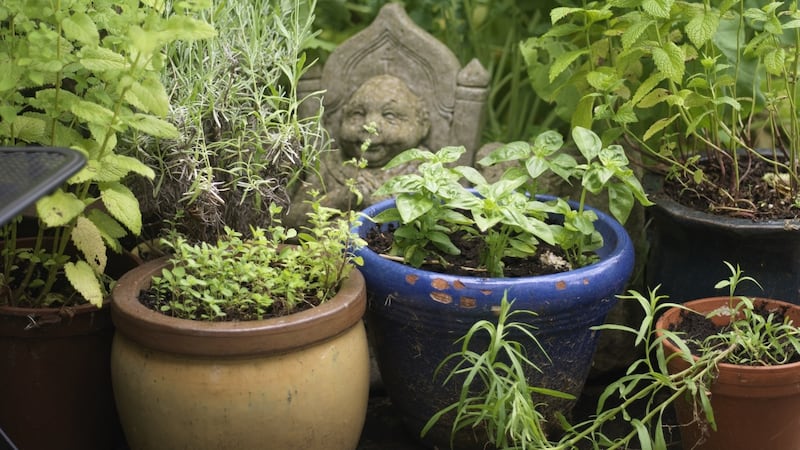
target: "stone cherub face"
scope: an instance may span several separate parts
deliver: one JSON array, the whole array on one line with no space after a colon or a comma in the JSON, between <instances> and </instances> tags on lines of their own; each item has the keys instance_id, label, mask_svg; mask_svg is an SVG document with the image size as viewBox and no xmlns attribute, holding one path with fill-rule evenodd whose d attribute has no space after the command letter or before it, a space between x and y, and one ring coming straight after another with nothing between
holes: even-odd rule
<instances>
[{"instance_id":1,"label":"stone cherub face","mask_svg":"<svg viewBox=\"0 0 800 450\"><path fill-rule=\"evenodd\" d=\"M396 77L388 75L379 75L369 79L361 85L343 107L340 135L340 143L347 158L363 156L367 161L368 167L381 167L393 157L406 149L417 147L427 135L430 129L428 113L422 100L412 92L404 82ZM377 135L365 131L365 125L375 124ZM361 153L361 145L368 138L371 142L366 152Z\"/></svg>"}]
</instances>

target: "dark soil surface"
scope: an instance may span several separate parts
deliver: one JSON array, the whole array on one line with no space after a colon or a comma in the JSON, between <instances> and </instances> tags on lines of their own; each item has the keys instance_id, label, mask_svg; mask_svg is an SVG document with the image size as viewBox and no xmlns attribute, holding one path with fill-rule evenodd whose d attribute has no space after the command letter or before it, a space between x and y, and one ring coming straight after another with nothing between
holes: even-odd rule
<instances>
[{"instance_id":1,"label":"dark soil surface","mask_svg":"<svg viewBox=\"0 0 800 450\"><path fill-rule=\"evenodd\" d=\"M766 174L774 172L774 167L759 159L743 157L740 162L740 184L738 193L728 180L733 172L731 166L722 170L719 165L704 164L702 168L708 180L696 185L693 181L679 181L675 179L667 179L664 184L665 194L688 207L717 214L763 221L769 220L792 219L800 217L800 206L792 199L790 186L782 183L769 183L763 179Z\"/></svg>"},{"instance_id":2,"label":"dark soil surface","mask_svg":"<svg viewBox=\"0 0 800 450\"><path fill-rule=\"evenodd\" d=\"M445 255L445 264L434 262L422 265L421 269L429 271L453 275L470 276L488 276L487 272L480 268L479 256L483 245L482 240L471 238L465 233L451 235L451 241L462 252L458 255ZM557 268L542 262L542 255L548 253L564 259L564 253L561 249L542 243L539 247L536 255L525 259L517 258L504 258L504 277L519 277L559 273L569 269ZM373 227L368 233L366 239L369 248L379 254L388 255L393 244L393 228L383 232Z\"/></svg>"},{"instance_id":3,"label":"dark soil surface","mask_svg":"<svg viewBox=\"0 0 800 450\"><path fill-rule=\"evenodd\" d=\"M700 351L699 343L712 336L718 333L725 333L731 329L731 325L718 326L710 319L703 315L684 310L681 313L681 321L677 324L669 326L671 331L682 333L684 339L691 350L695 353ZM772 313L771 323L776 324L782 324L785 319L785 309L773 310L769 310L765 302L755 301L754 304L756 314L768 319ZM790 362L800 361L800 354L796 353L794 357Z\"/></svg>"}]
</instances>

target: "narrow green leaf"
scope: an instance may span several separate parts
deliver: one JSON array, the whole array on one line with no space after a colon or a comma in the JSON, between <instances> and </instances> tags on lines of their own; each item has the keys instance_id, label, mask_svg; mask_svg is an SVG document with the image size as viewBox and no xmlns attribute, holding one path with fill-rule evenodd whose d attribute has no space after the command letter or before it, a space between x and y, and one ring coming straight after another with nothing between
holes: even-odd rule
<instances>
[{"instance_id":1,"label":"narrow green leaf","mask_svg":"<svg viewBox=\"0 0 800 450\"><path fill-rule=\"evenodd\" d=\"M656 134L661 131L668 126L680 116L678 113L670 117L660 119L654 122L646 131L643 136L643 140L646 141Z\"/></svg>"}]
</instances>

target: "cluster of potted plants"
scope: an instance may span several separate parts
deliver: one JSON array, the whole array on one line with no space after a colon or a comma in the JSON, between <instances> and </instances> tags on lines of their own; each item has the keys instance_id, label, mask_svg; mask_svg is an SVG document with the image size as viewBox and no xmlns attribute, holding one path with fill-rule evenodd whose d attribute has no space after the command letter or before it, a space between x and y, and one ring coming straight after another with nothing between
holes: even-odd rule
<instances>
[{"instance_id":1,"label":"cluster of potted plants","mask_svg":"<svg viewBox=\"0 0 800 450\"><path fill-rule=\"evenodd\" d=\"M652 220L649 256L646 267L648 285L661 284L664 292L677 299L690 299L713 294L708 281L724 276L719 260L735 261L763 283L766 295L798 303L796 260L793 255L797 242L797 151L800 140L797 101L798 64L797 3L789 0L762 4L745 0L726 2L684 1L588 2L580 6L554 8L551 12L552 28L521 43L535 90L568 113L572 125L602 128L604 141L624 141L627 149L639 155L650 174L644 181L656 204L650 211Z\"/></svg>"},{"instance_id":2,"label":"cluster of potted plants","mask_svg":"<svg viewBox=\"0 0 800 450\"><path fill-rule=\"evenodd\" d=\"M31 232L30 219L20 217L3 229L0 289L4 312L2 345L5 357L0 425L19 448L65 448L86 449L227 446L260 448L266 423L277 427L269 438L284 448L355 448L363 424L367 398L369 359L361 317L365 307L363 282L352 264L349 216L317 207L311 229L286 231L276 221L261 229L259 220L276 215L269 176L286 177L306 166L325 145L316 118L297 118L296 84L306 67L301 53L312 37L313 5L299 1L289 8L273 8L271 2L218 3L200 1L179 3L121 2L100 6L86 2L69 2L52 9L28 2L13 2L0 7L4 35L0 56L10 70L3 71L1 136L4 145L68 147L84 153L87 165L60 188L37 203L32 241L20 240ZM164 289L175 294L184 287L191 297L184 303L177 296L165 307L143 312L157 317L154 325L125 312L123 298L140 308L137 291L123 297L128 280L160 275L167 261L153 261L131 271L141 261L127 252L126 231L138 235L143 229L140 205L176 179L183 191L169 190L171 205L159 210L158 220L169 222L178 233L194 229L184 215L198 211L192 201L226 181L226 206L252 222L220 215L238 228L228 231L214 222L197 233L207 244L170 239L182 285ZM135 392L136 386L127 376L134 372L139 381L177 377L165 384L169 398L184 386L189 372L206 377L187 402L218 401L223 390L245 384L242 378L233 381L219 378L223 366L261 387L268 384L280 390L269 401L263 392L235 391L235 399L220 405L184 404L158 394ZM276 277L254 268L281 267L289 298L316 307L297 313L263 296L264 289L274 292L276 287L253 284ZM233 70L227 90L205 86L199 65L190 73L184 69L207 58L212 50L227 59L217 64ZM184 279L186 262L203 275L258 274L261 278L242 280L234 294L233 280ZM265 71L247 65L255 53L272 56L270 78L246 82L240 74L266 78ZM324 378L340 381L340 390L318 383L308 365L325 361L333 371ZM230 104L198 102L199 87L235 97ZM278 439L291 417L326 426L293 428L294 436ZM205 422L177 409L181 406L223 414ZM187 324L204 324L201 320L231 316L238 322L208 323L203 332L186 331ZM272 32L268 40L277 51L264 52L262 39L242 33L247 29ZM180 343L190 348L189 369L175 367ZM187 430L202 441L195 446L179 432L168 445L163 427L171 431ZM142 356L150 369L159 356L163 371L155 375L129 361ZM193 299L210 308L187 320L169 314L196 310ZM259 311L257 317L237 318L231 309L249 306ZM118 267L108 251L126 254L131 261ZM286 378L283 362L294 363L299 376ZM221 358L208 369L197 367L209 358L200 350ZM154 350L136 342L154 332ZM168 421L163 417L187 419L200 429ZM149 193L135 176L156 180ZM295 412L302 405L311 403L316 414ZM243 347L233 351L229 339L244 339ZM226 159L210 159L211 151L234 155ZM316 408L326 395L336 406ZM258 430L258 444L242 432ZM167 331L166 323L178 322L179 331ZM255 157L277 162L245 164ZM213 291L235 297L210 299ZM175 176L181 172L193 175L188 182ZM253 28L254 19L272 23ZM291 237L298 248L282 246ZM263 96L246 95L247 89L262 92ZM136 422L143 411L151 421ZM234 409L258 423L235 416ZM285 316L272 318L272 308ZM253 298L241 298L252 289Z\"/></svg>"},{"instance_id":3,"label":"cluster of potted plants","mask_svg":"<svg viewBox=\"0 0 800 450\"><path fill-rule=\"evenodd\" d=\"M708 429L741 429L741 411L726 417L725 406L772 366L784 376L781 386L797 384L797 313L794 305L733 295L742 273L730 265L729 295L714 303L661 304L662 290L678 303L705 295L708 290L682 290L683 286L707 286L718 272L689 268L696 280L669 281L664 267L690 267L676 252L709 240L725 251L701 261L704 270L730 259L763 282L766 296L798 302L792 258L769 253L766 260L750 260L735 251L751 232L790 250L796 238L798 116L797 112L797 2L751 7L748 2L600 2L551 10L554 28L522 45L535 89L546 78L556 102L573 101L571 142L583 160L566 153L562 136L552 131L500 147L477 164L502 170L498 180L487 180L478 167L452 167L463 149L407 150L386 166L413 163L417 170L391 179L374 194L392 197L362 211L361 218L313 204L308 227L293 231L279 224L283 190L329 146L317 117L299 119L295 87L308 66L301 51L311 44L314 2L274 9L268 0L237 4L118 2L116 6L78 0L55 10L17 1L1 6L0 57L9 69L0 74L0 137L3 145L69 147L86 155L86 167L36 206L35 231L21 217L2 229L0 288L0 344L11 361L3 373L0 425L20 447L108 449L124 440L132 448L259 448L266 438L280 448L354 449L363 426L370 381L364 312L385 387L406 425L428 445L483 448L487 441L499 448L571 448L586 439L616 448L634 441L664 448L661 418L676 403L683 428L684 442L722 449L759 445ZM594 418L584 424L562 424L587 378L599 329L631 331L648 354L608 388ZM634 265L632 242L622 226L635 204L650 205L646 188L658 204L647 281L663 289L628 296L644 307L642 326L603 325L608 312L627 285ZM707 236L698 230L711 219L695 211L686 234L661 221L675 216L663 186L676 188L690 206L718 191L727 199L701 208L750 218L783 205L790 215L759 223L729 216ZM118 267L108 250L125 255L125 236L143 231L140 200L154 222L171 230L159 250L171 255L142 264L130 255ZM697 314L730 324L703 340L691 341L665 321ZM624 438L603 435L602 426L640 400L657 398ZM545 173L581 187L577 202L545 195L538 181ZM795 400L785 386L761 402L763 426L787 423L774 405ZM666 177L643 187L629 166L630 147ZM273 61L248 31L278 33L267 40L287 47L288 59ZM50 351L62 360L44 369L33 368L48 344L66 335L73 342ZM746 199L750 179L783 195L775 199ZM606 193L610 215L587 205L588 194ZM210 81L224 85L203 92ZM76 421L91 423L91 434ZM606 126L599 136L591 125Z\"/></svg>"},{"instance_id":4,"label":"cluster of potted plants","mask_svg":"<svg viewBox=\"0 0 800 450\"><path fill-rule=\"evenodd\" d=\"M456 417L450 424L452 434L465 429L481 434L483 441L498 449L525 448L564 450L578 448L675 448L670 428L679 427L682 449L715 449L792 448L799 438L796 428L787 425L797 420L797 404L800 399L796 387L800 374L800 329L795 325L800 309L797 305L775 300L734 295L741 282L754 280L743 275L739 267L726 263L731 275L714 287L729 289L728 295L691 301L681 304L663 302L666 297L653 290L646 296L634 291L621 298L638 303L645 316L639 329L605 324L597 329L619 329L633 334L645 351L642 357L631 365L625 375L609 384L600 397L594 415L574 425L567 417L560 417L561 430L555 433L547 428L542 404L531 400L531 394L542 393L549 399L564 395L530 383L523 367L534 365L531 356L522 351L523 345L509 330L526 330L521 336L527 341L536 341L535 330L518 317L520 311L509 312L513 301L503 301L497 322L476 323L462 338L463 346L445 361L455 360L447 379L463 375L459 399L434 415L422 432L427 432L448 413ZM493 345L475 350L471 342L485 335ZM609 424L619 422L621 417L628 429L608 431ZM677 422L670 418L673 406L677 411Z\"/></svg>"}]
</instances>

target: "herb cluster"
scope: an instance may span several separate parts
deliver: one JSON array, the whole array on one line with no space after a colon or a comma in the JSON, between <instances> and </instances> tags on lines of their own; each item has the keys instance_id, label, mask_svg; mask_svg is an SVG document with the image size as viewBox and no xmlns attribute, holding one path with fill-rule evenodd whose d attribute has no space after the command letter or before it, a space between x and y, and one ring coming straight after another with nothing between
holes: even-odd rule
<instances>
[{"instance_id":1,"label":"herb cluster","mask_svg":"<svg viewBox=\"0 0 800 450\"><path fill-rule=\"evenodd\" d=\"M363 241L350 231L357 222L354 212L345 213L321 206L315 201L309 214L309 227L299 230L283 227L278 219L268 228L251 228L252 236L245 239L242 234L226 227L225 234L214 244L203 242L194 244L179 236L175 241L163 240L166 245L172 248L171 267L163 269L161 277L154 277L149 297L154 304L153 308L171 316L188 319L213 321L256 320L288 314L323 303L333 297L355 264L360 265L360 259L351 252L363 245ZM276 217L280 212L280 207L271 204L270 211Z\"/></svg>"},{"instance_id":2,"label":"herb cluster","mask_svg":"<svg viewBox=\"0 0 800 450\"><path fill-rule=\"evenodd\" d=\"M800 13L797 1L758 2L749 0L693 1L616 0L585 2L580 6L551 9L552 28L525 41L521 46L535 90L546 100L557 103L574 126L592 127L595 122L603 125L605 142L625 139L631 148L638 149L658 167L663 163L669 175L687 193L697 190L696 196L705 198L704 190L724 193L718 198L711 197L710 208L716 212L737 215L755 215L761 206L752 202L743 186L766 183L772 186L778 199L797 205L800 129L798 50L800 46ZM765 176L755 176L751 168L758 162L767 162L770 172ZM698 189L701 184L713 187Z\"/></svg>"},{"instance_id":3,"label":"herb cluster","mask_svg":"<svg viewBox=\"0 0 800 450\"><path fill-rule=\"evenodd\" d=\"M635 335L635 346L644 346L644 355L632 363L623 376L609 384L599 398L594 416L575 424L561 417L562 433L558 436L548 436L540 404L534 404L529 394L534 392L560 398L566 394L530 385L519 365L530 364L530 360L518 352L522 344L508 339L506 329L518 329L535 342L537 337L522 324L513 320L515 315L532 314L524 311L508 312L512 302L504 301L497 323L477 322L461 340L463 344L459 351L445 359L458 361L444 382L459 374L465 375L459 400L433 416L423 430L423 435L447 412L456 411L452 432L468 427L487 430L486 439L498 449L570 450L580 448L624 449L636 444L637 448L667 449L668 443L664 432L666 415L677 400L688 398L712 428L716 429L710 398L710 389L717 375L719 363L777 365L793 361L800 352L800 329L789 320L775 321L773 315L760 313L757 301L733 295L740 282L755 280L742 276L741 269L725 262L731 272L730 277L717 283L716 288L729 288L729 305L708 314L707 319L719 315L738 317L731 325L702 342L693 341L684 332L654 328L657 319L666 309L679 308L696 315L681 304L665 302L666 297L658 294L658 288L651 290L647 296L633 290L620 299L637 302L645 315L638 329L614 324L600 325L597 330L617 330ZM629 431L622 436L606 434L603 427L621 419L629 425ZM481 351L466 346L479 334L487 334L492 343ZM687 367L678 373L669 373L668 364L673 357L687 362ZM666 355L662 343L665 339L674 343L681 351L670 356Z\"/></svg>"},{"instance_id":4,"label":"herb cluster","mask_svg":"<svg viewBox=\"0 0 800 450\"><path fill-rule=\"evenodd\" d=\"M475 168L463 166L450 167L464 151L463 147L445 147L435 153L419 149L409 149L387 162L386 169L402 164L419 163L416 173L398 175L388 180L375 192L375 196L390 195L396 198L395 207L385 210L371 219L379 223L396 223L392 253L403 257L406 263L418 268L430 258L447 266L446 255L459 254L460 250L452 243L451 236L461 231L482 242L481 265L491 276L503 276L504 258L527 258L535 255L541 242L560 247L566 254L570 267L580 267L592 262L596 256L590 253L602 246L602 238L593 225L598 216L584 205L587 193L597 194L605 190L609 195L609 210L619 220L625 222L636 200L643 205L650 204L621 147L617 145L603 146L598 136L590 130L578 127L573 130L572 139L586 162L580 163L564 150L563 136L553 130L538 135L532 143L519 141L502 146L477 162L484 167L502 166L506 169L496 181L490 182ZM580 201L575 208L562 198L545 201L534 196L538 193L537 179L547 172L553 173L568 182L578 179L582 187ZM464 186L469 183L473 189Z\"/></svg>"},{"instance_id":5,"label":"herb cluster","mask_svg":"<svg viewBox=\"0 0 800 450\"><path fill-rule=\"evenodd\" d=\"M122 0L114 3L83 0L53 2L43 1L9 0L0 5L0 123L0 144L10 146L47 146L71 148L86 155L87 165L52 194L41 199L35 204L39 220L34 249L19 249L16 242L21 232L18 221L6 226L2 233L6 243L1 259L0 291L9 291L0 300L4 303L37 307L88 302L100 308L108 291L108 282L105 272L109 251L122 252L120 239L130 232L138 236L142 227L139 203L127 184L129 175L154 178L154 171L135 158L118 153L118 144L124 134L135 131L158 138L177 137L178 129L164 119L170 107L167 93L160 77L165 64L164 50L177 41L191 41L211 38L215 33L214 27L196 17L210 4L203 0L179 1L169 13L163 1ZM59 285L68 282L80 295L68 297L60 294ZM73 256L66 250L71 243L78 249ZM45 234L55 236L51 244L45 244Z\"/></svg>"}]
</instances>

